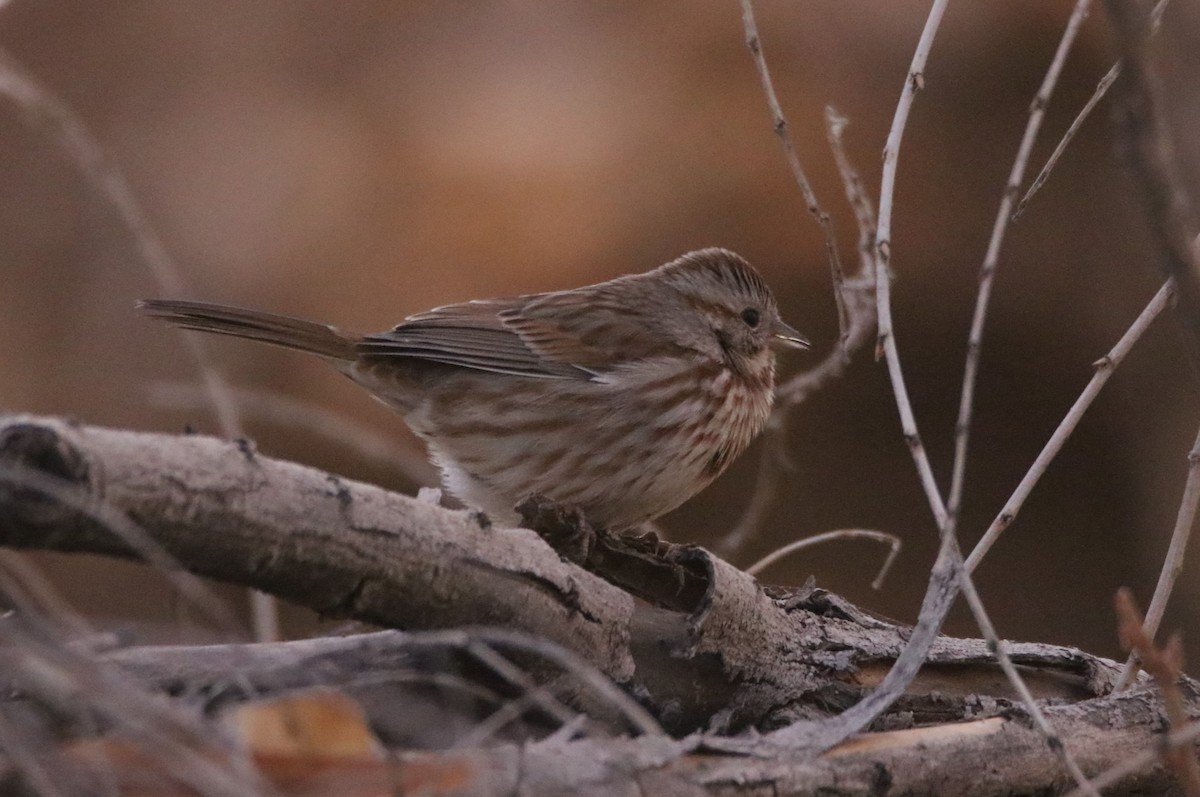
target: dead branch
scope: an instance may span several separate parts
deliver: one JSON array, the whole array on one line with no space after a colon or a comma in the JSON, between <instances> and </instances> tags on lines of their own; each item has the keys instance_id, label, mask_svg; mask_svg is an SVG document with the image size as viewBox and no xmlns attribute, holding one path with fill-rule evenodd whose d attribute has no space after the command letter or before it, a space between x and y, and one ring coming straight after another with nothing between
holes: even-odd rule
<instances>
[{"instance_id":1,"label":"dead branch","mask_svg":"<svg viewBox=\"0 0 1200 797\"><path fill-rule=\"evenodd\" d=\"M211 437L140 434L17 416L0 422L0 462L9 466L3 478L11 486L17 467L58 484L64 492L51 497L27 484L0 489L0 539L7 547L89 552L126 558L143 557L86 509L101 503L123 514L187 570L209 578L254 587L331 616L344 616L394 627L425 628L483 624L521 628L586 653L610 678L624 682L633 670L627 635L633 600L601 580L564 563L529 530L495 529L479 514L448 510L309 468L260 456L248 440L226 442Z\"/></svg>"},{"instance_id":2,"label":"dead branch","mask_svg":"<svg viewBox=\"0 0 1200 797\"><path fill-rule=\"evenodd\" d=\"M663 543L651 537L623 538L538 520L547 541L530 530L494 528L476 514L444 508L261 455L249 443L109 430L42 418L11 416L0 419L0 545L138 557L136 549L98 520L97 505L122 514L192 573L260 588L320 611L408 629L460 628L487 624L551 639L617 683L670 733L768 731L840 715L878 690L913 630L876 618L820 589L770 589L699 548ZM434 768L456 762L484 766L526 779L529 791L626 789L635 780L661 794L706 793L768 782L782 789L812 789L836 782L849 794L884 782L917 791L979 774L977 762L1011 756L1001 772L990 768L981 794L1012 787L1015 775L1054 789L1070 783L1060 761L1031 724L984 641L936 638L916 678L897 702L873 719L873 733L814 758L841 738L835 735L786 747L787 732L741 740L738 751L773 755L775 759L703 754L721 741L712 736L569 739L590 727L539 710L526 684L515 687L470 653L487 633L466 630L429 635L395 632L283 643L115 650L96 659L131 682L197 702L207 709L312 686L332 686L360 696L363 685L402 680L412 695L434 688L466 695L460 728L496 712L495 727L532 710L544 719L506 729L496 747L408 756L403 760ZM1144 678L1132 692L1108 698L1119 672L1117 665L1068 648L1017 643L1009 654L1086 773L1096 773L1120 751L1147 748L1162 711ZM547 691L619 735L631 727L611 700L597 693L577 667L531 663L539 654L525 649L515 660ZM954 765L935 774L929 766L932 748L945 751ZM451 650L459 665L437 671L436 646ZM1197 686L1184 680L1187 711L1198 712ZM1137 778L1168 778L1152 763ZM393 724L385 739L412 740ZM562 721L565 732L534 742Z\"/></svg>"}]
</instances>

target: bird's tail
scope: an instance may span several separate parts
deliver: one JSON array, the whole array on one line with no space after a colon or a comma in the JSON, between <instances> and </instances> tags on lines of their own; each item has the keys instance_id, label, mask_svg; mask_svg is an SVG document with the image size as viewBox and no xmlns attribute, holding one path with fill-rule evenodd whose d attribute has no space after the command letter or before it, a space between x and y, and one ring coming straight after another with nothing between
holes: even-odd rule
<instances>
[{"instance_id":1,"label":"bird's tail","mask_svg":"<svg viewBox=\"0 0 1200 797\"><path fill-rule=\"evenodd\" d=\"M341 361L352 361L356 359L356 338L346 336L330 326L291 317L214 303L154 299L139 301L138 308L149 316L162 319L180 328L214 333L249 339L311 353Z\"/></svg>"}]
</instances>

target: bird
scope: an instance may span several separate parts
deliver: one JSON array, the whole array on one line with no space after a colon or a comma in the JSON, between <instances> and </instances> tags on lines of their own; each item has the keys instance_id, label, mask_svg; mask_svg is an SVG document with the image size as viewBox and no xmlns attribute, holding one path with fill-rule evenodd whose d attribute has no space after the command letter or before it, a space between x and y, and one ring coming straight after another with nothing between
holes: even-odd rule
<instances>
[{"instance_id":1,"label":"bird","mask_svg":"<svg viewBox=\"0 0 1200 797\"><path fill-rule=\"evenodd\" d=\"M143 313L185 329L233 336L317 354L398 413L425 444L449 494L498 522L516 523L516 504L534 494L579 511L594 526L616 531L631 529L675 509L718 477L764 428L772 408L776 379L776 352L782 348L808 349L810 341L782 320L769 285L745 259L721 247L692 251L652 270L567 290L449 304L409 316L389 331L372 334L346 333L333 326L256 310L198 301L151 299L137 303Z\"/></svg>"}]
</instances>

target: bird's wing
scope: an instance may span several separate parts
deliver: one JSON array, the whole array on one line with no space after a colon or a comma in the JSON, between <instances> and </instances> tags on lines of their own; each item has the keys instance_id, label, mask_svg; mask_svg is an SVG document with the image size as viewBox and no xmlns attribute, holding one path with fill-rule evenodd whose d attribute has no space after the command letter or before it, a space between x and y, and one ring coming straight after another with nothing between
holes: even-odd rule
<instances>
[{"instance_id":1,"label":"bird's wing","mask_svg":"<svg viewBox=\"0 0 1200 797\"><path fill-rule=\"evenodd\" d=\"M362 355L412 358L466 368L519 376L542 378L589 379L595 374L582 363L576 364L569 359L545 357L537 347L527 342L520 329L508 323L506 316L518 311L524 300L481 300L442 307L410 317L390 331L366 336L358 344L357 349Z\"/></svg>"},{"instance_id":2,"label":"bird's wing","mask_svg":"<svg viewBox=\"0 0 1200 797\"><path fill-rule=\"evenodd\" d=\"M545 378L590 379L623 363L664 353L665 343L645 323L632 322L619 297L583 290L492 300L481 300L442 307L410 317L388 332L366 336L357 346L363 355L408 357L473 369L520 376Z\"/></svg>"}]
</instances>

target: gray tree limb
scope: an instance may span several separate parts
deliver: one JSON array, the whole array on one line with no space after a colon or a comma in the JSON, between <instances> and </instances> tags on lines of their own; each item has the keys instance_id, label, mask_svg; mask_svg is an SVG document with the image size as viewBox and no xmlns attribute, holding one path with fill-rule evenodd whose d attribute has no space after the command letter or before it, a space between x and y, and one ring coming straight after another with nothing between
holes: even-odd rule
<instances>
[{"instance_id":1,"label":"gray tree limb","mask_svg":"<svg viewBox=\"0 0 1200 797\"><path fill-rule=\"evenodd\" d=\"M873 689L904 646L909 629L869 615L824 590L768 588L699 548L665 544L650 537L592 542L545 540L530 530L495 528L475 513L447 509L258 454L249 443L102 429L47 418L0 417L0 545L173 561L197 575L253 586L322 612L415 631L485 625L525 631L571 650L631 694L680 740L640 738L527 741L465 751L412 753L429 766L466 757L489 772L508 771L531 792L619 793L640 786L652 794L752 792L751 787L860 793L889 784L897 794L968 782L991 784L977 793L1004 793L1018 781L1053 790L1067 784L1057 758L1026 721L983 641L940 637L907 694L874 722L873 731L817 756L819 750L760 745L761 757L706 755L704 731L772 730L796 721L837 715ZM411 634L388 633L260 645L128 649L106 653L103 661L162 691L211 695L215 684L234 700L311 685L342 685L405 668L425 673ZM1011 652L1085 769L1092 774L1124 753L1147 747L1161 724L1160 707L1145 687L1120 698L1106 697L1119 671L1115 663L1062 647L1017 643ZM577 673L531 668L564 699L625 734L610 704L587 691ZM1186 682L1189 710L1197 712L1195 684ZM584 546L570 560L559 555L570 543ZM476 681L475 687L500 695L498 686ZM140 538L114 520L122 519L145 535ZM1167 778L1157 769L1140 777Z\"/></svg>"}]
</instances>

